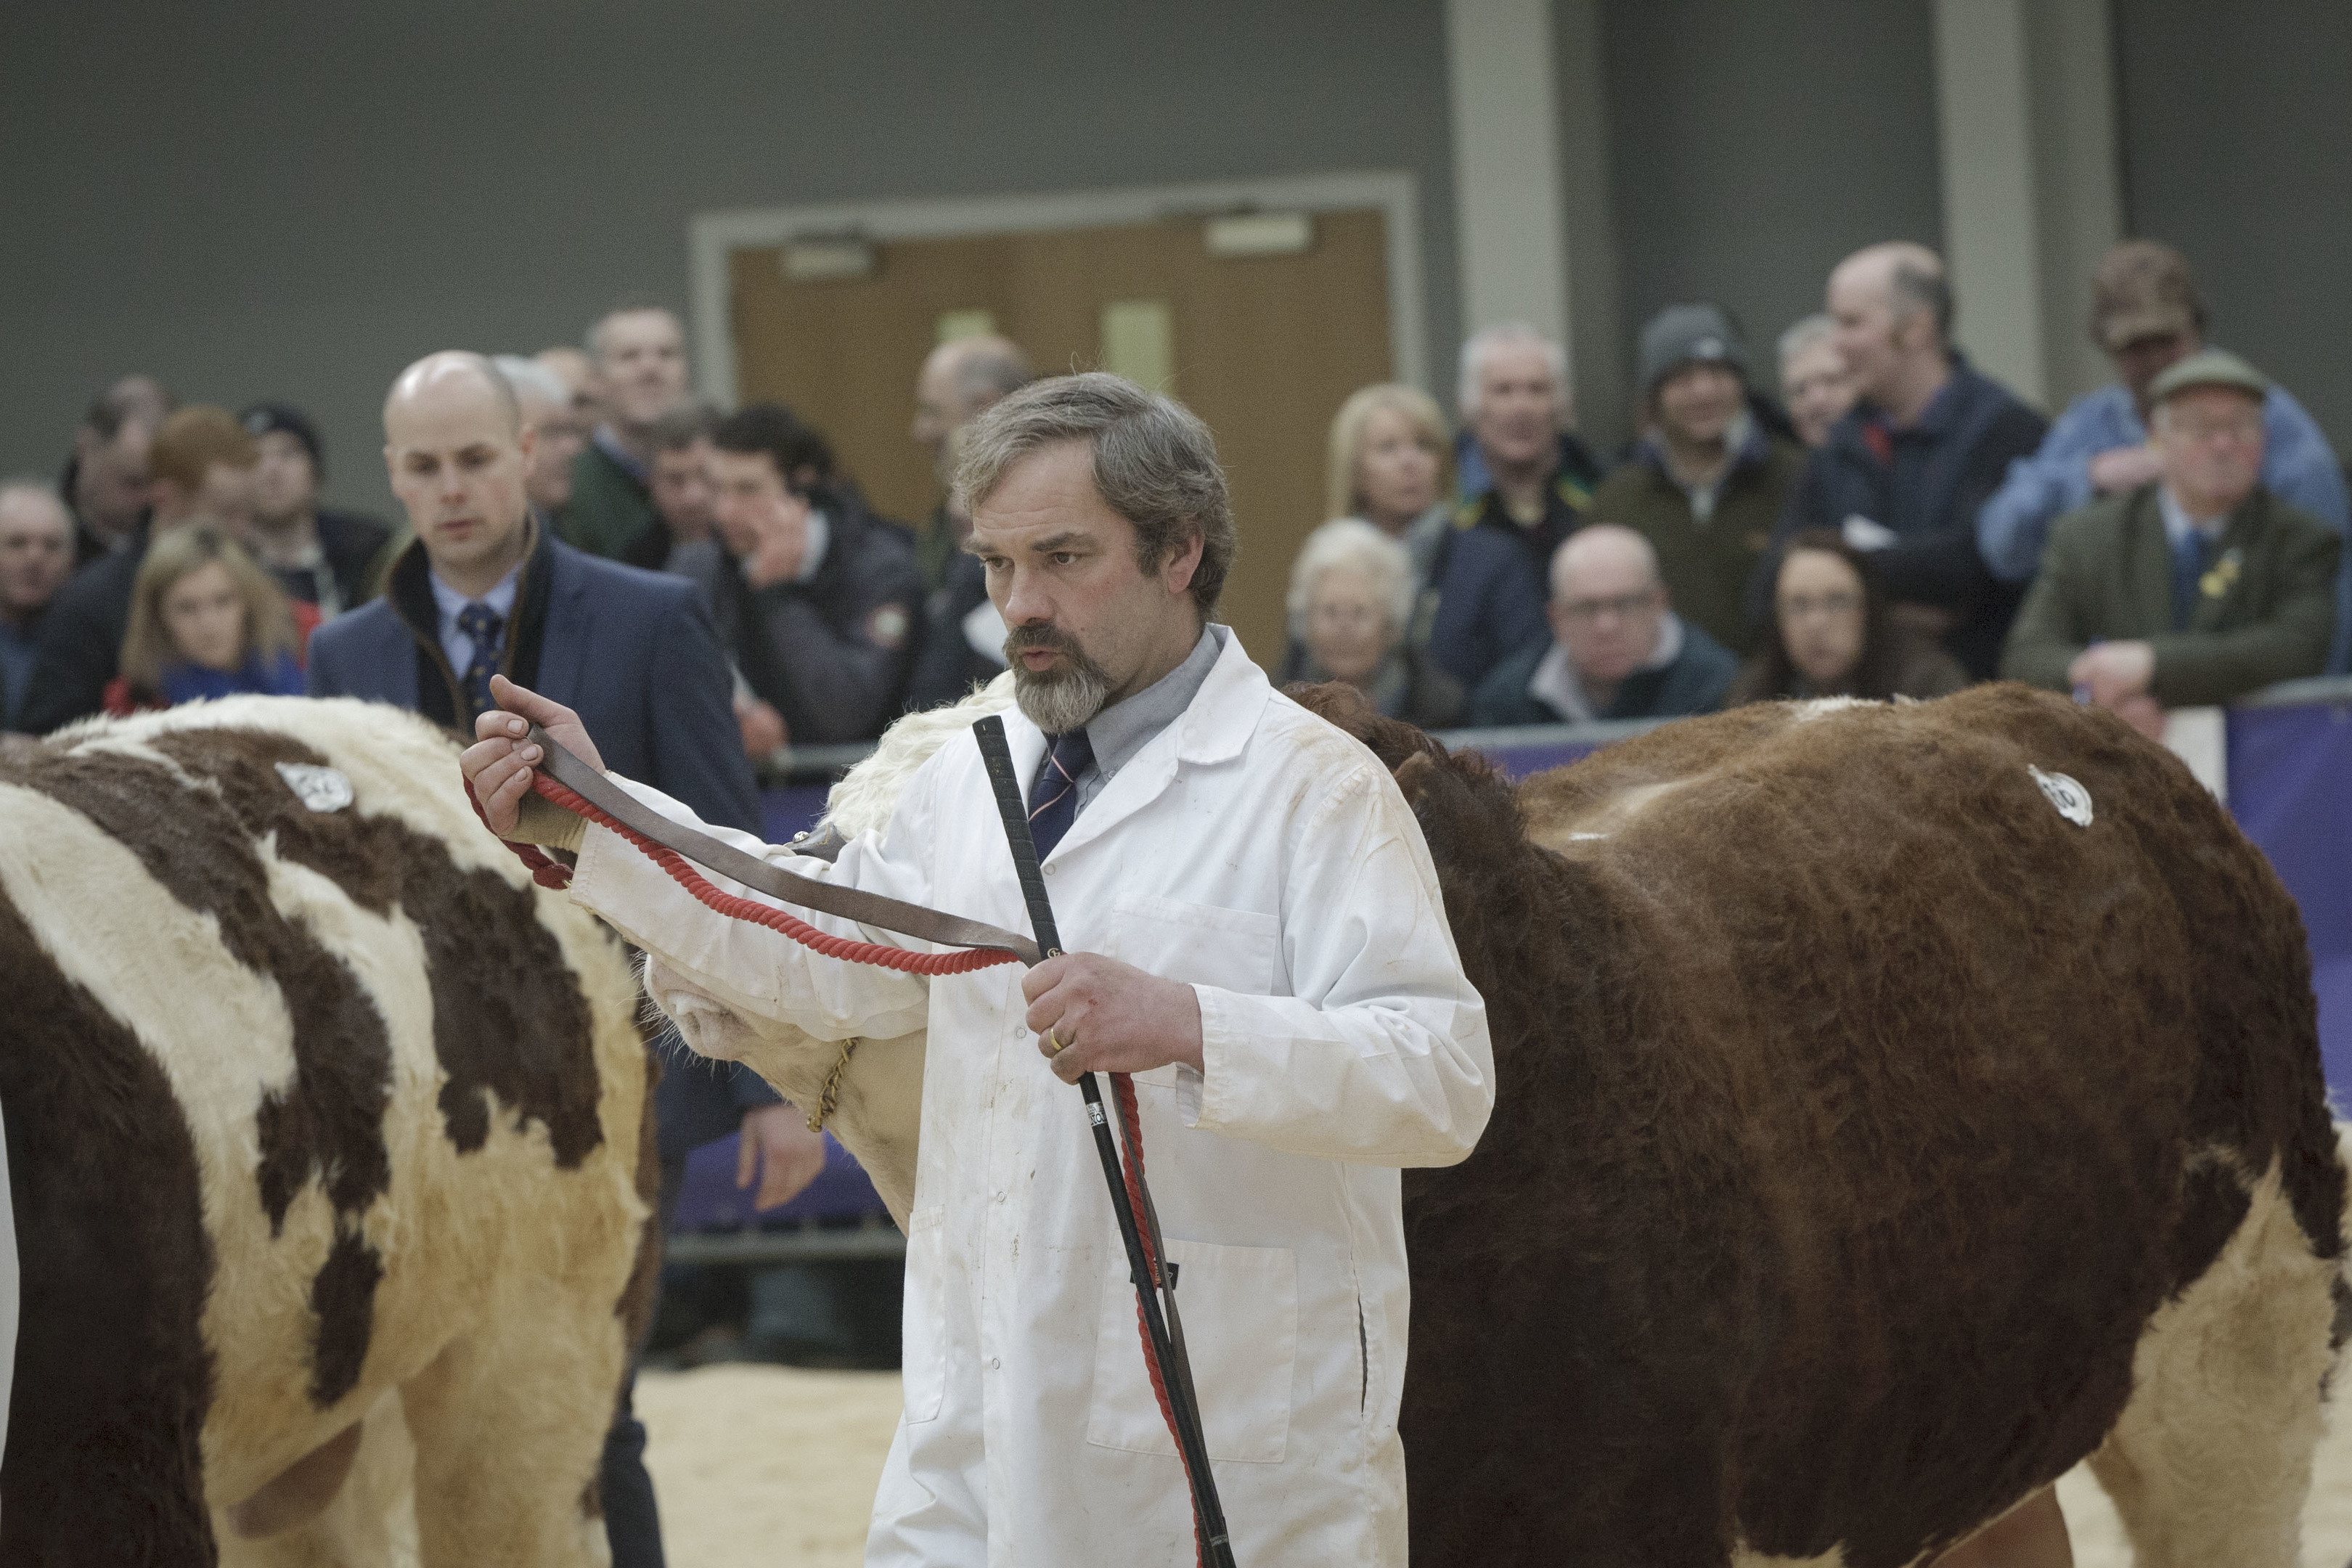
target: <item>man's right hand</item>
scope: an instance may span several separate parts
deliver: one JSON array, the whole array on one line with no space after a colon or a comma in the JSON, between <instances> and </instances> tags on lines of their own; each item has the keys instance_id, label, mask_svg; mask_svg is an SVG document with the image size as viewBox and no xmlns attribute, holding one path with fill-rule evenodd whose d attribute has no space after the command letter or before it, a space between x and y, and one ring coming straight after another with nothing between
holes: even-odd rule
<instances>
[{"instance_id":1,"label":"man's right hand","mask_svg":"<svg viewBox=\"0 0 2352 1568\"><path fill-rule=\"evenodd\" d=\"M601 773L601 757L575 711L508 680L503 675L493 675L489 692L499 707L477 717L477 742L461 752L460 764L492 832L505 838L516 831L521 801L530 794L536 763L541 760L541 747L524 741L531 722L539 723L551 740Z\"/></svg>"},{"instance_id":2,"label":"man's right hand","mask_svg":"<svg viewBox=\"0 0 2352 1568\"><path fill-rule=\"evenodd\" d=\"M2109 494L2137 489L2160 477L2161 458L2153 447L2143 446L2115 448L2094 455L2088 461L2088 474L2095 493Z\"/></svg>"}]
</instances>

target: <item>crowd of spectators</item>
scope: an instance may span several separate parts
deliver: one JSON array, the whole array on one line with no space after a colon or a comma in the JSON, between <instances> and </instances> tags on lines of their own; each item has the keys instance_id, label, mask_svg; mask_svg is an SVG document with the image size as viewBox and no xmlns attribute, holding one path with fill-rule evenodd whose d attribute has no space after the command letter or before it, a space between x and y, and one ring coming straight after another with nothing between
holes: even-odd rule
<instances>
[{"instance_id":1,"label":"crowd of spectators","mask_svg":"<svg viewBox=\"0 0 2352 1568\"><path fill-rule=\"evenodd\" d=\"M1402 384L1360 388L1331 417L1322 521L1289 564L1282 679L1349 682L1383 712L1433 729L1660 719L1784 697L1934 698L1997 673L2074 694L2158 735L2168 707L2221 702L2277 680L2345 668L2352 634L2346 473L2309 415L2252 364L2214 347L2189 263L2168 247L2137 240L2114 247L2092 280L2091 331L2118 375L2050 423L1961 355L1943 262L1908 242L1867 247L1828 274L1823 309L1782 331L1769 382L1728 310L1701 300L1660 310L1637 340L1638 432L1611 465L1578 437L1562 347L1521 323L1486 325L1462 346L1454 428L1432 396ZM871 740L899 712L953 700L1005 668L1007 631L946 485L974 419L1033 376L1022 349L994 335L945 342L916 368L912 429L941 484L937 509L911 526L875 514L820 431L772 402L727 411L693 400L682 324L659 304L626 303L594 322L582 349L429 355L392 379L383 426L398 525L320 504L327 455L314 422L287 401L180 406L152 376L127 375L90 403L58 479L0 480L0 730L42 734L84 718L250 692L375 699L469 733L504 677L578 710L609 763L728 827L761 829L753 763L789 746ZM754 1074L672 1071L659 1089L665 1194L674 1194L688 1150L738 1128L758 1207L803 1185L823 1145ZM623 1404L602 1482L616 1563L660 1561L642 1435ZM802 1352L828 1352L806 1310L777 1310Z\"/></svg>"},{"instance_id":2,"label":"crowd of spectators","mask_svg":"<svg viewBox=\"0 0 2352 1568\"><path fill-rule=\"evenodd\" d=\"M2114 247L2091 280L2090 331L2118 374L2050 423L1959 352L1953 292L1933 251L1902 241L1865 247L1828 273L1822 310L1781 331L1768 378L1730 312L1706 300L1668 306L1643 327L1636 348L1637 433L1609 464L1579 437L1561 346L1521 323L1486 325L1462 345L1454 426L1419 388L1383 383L1351 395L1331 418L1323 523L1290 564L1283 679L1351 681L1384 710L1432 728L1663 717L1779 696L1932 696L1999 673L2072 692L2158 731L2166 705L2222 700L2267 681L2346 668L2352 646L2346 472L2306 411L2250 364L2210 347L2208 315L2185 258L2141 239ZM709 736L656 747L710 774L713 819L755 823L743 766L786 746L870 740L899 711L950 701L1003 669L1005 631L945 484L972 419L1034 374L1019 346L994 335L943 342L915 370L911 431L940 480L935 510L911 525L875 515L820 432L773 403L728 412L693 399L682 323L657 303L609 310L575 347L465 363L513 427L518 511L460 540L422 474L394 474L402 526L321 505L326 455L314 422L289 402L180 407L152 376L126 375L89 405L57 485L25 478L0 484L0 728L40 733L90 714L292 685L385 697L460 726L485 703L493 672L584 682L614 679L551 593L602 559L691 584L629 668L656 671L662 714L724 712L722 771ZM719 698L683 697L678 661L712 669ZM490 577L459 563L496 533Z\"/></svg>"},{"instance_id":3,"label":"crowd of spectators","mask_svg":"<svg viewBox=\"0 0 2352 1568\"><path fill-rule=\"evenodd\" d=\"M1367 387L1332 422L1328 510L1364 528L1318 530L1293 570L1286 677L1350 680L1389 714L1442 725L1450 690L1467 693L1460 721L1478 727L1674 717L1763 700L1834 696L1933 698L1999 674L2068 692L2160 736L2167 707L2223 702L2271 682L2347 668L2352 626L2345 469L2306 412L2249 363L2207 346L2207 315L2186 260L2167 246L2138 239L2113 247L2092 281L2091 335L2116 363L2119 381L2081 398L2053 425L1966 359L1955 342L1957 304L1940 257L1906 241L1865 247L1830 271L1822 312L1796 321L1778 340L1778 388L1759 383L1737 321L1705 300L1666 307L1639 334L1637 435L1606 473L1575 434L1560 347L1516 323L1481 330L1463 348L1459 434L1450 440L1433 405L1408 388Z\"/></svg>"}]
</instances>

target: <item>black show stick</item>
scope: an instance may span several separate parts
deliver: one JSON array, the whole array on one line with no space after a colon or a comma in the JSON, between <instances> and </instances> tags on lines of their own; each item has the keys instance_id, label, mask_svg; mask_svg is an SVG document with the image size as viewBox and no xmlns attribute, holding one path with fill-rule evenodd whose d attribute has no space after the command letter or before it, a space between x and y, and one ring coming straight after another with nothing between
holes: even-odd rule
<instances>
[{"instance_id":1,"label":"black show stick","mask_svg":"<svg viewBox=\"0 0 2352 1568\"><path fill-rule=\"evenodd\" d=\"M1160 1370L1192 1489L1196 1523L1207 1547L1208 1561L1218 1568L1234 1568L1234 1559L1209 1460L1189 1367L1171 1338L1158 1287L1148 1264L1138 1217L1129 1198L1096 1075L1082 1075L1080 1087L1139 1297L1151 1350ZM973 728L995 795L1038 947L1045 959L1062 952L1030 827L1023 791L1013 763L1002 719L992 714L977 721ZM1137 1186L1150 1198L1139 1171ZM1172 1312L1172 1291L1166 1301Z\"/></svg>"}]
</instances>

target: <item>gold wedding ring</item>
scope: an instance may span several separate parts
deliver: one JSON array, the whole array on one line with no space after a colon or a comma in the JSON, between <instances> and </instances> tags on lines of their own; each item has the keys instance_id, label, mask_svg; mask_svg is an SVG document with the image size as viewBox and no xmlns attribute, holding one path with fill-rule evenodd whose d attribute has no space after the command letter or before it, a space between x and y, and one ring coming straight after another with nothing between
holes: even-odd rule
<instances>
[{"instance_id":1,"label":"gold wedding ring","mask_svg":"<svg viewBox=\"0 0 2352 1568\"><path fill-rule=\"evenodd\" d=\"M1045 1036L1049 1049L1047 1053L1049 1058L1057 1056L1067 1047L1069 1043L1060 1041L1055 1028L1050 1026Z\"/></svg>"}]
</instances>

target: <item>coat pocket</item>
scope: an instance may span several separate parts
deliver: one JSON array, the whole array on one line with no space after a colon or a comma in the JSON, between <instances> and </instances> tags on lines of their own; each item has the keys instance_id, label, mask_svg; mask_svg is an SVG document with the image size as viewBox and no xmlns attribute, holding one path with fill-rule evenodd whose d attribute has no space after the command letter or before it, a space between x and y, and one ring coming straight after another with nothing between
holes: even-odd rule
<instances>
[{"instance_id":1,"label":"coat pocket","mask_svg":"<svg viewBox=\"0 0 2352 1568\"><path fill-rule=\"evenodd\" d=\"M944 1402L946 1344L942 1247L945 1205L933 1205L914 1208L908 1215L902 1331L902 1380L905 1418L910 1425L932 1421L940 1415Z\"/></svg>"},{"instance_id":2,"label":"coat pocket","mask_svg":"<svg viewBox=\"0 0 2352 1568\"><path fill-rule=\"evenodd\" d=\"M1231 1247L1170 1239L1169 1257L1178 1267L1177 1296L1209 1454L1213 1460L1273 1464L1284 1460L1291 1415L1298 1314L1296 1256L1290 1249ZM1114 1253L1102 1283L1088 1443L1111 1448L1173 1456L1177 1449L1148 1378L1135 1290L1128 1279L1123 1253Z\"/></svg>"},{"instance_id":3,"label":"coat pocket","mask_svg":"<svg viewBox=\"0 0 2352 1568\"><path fill-rule=\"evenodd\" d=\"M1280 922L1272 914L1192 903L1150 895L1130 895L1118 900L1108 924L1112 950L1108 955L1161 977L1252 994L1272 993L1279 966Z\"/></svg>"},{"instance_id":4,"label":"coat pocket","mask_svg":"<svg viewBox=\"0 0 2352 1568\"><path fill-rule=\"evenodd\" d=\"M1246 994L1272 994L1280 971L1280 923L1273 915L1145 895L1128 895L1116 902L1108 922L1107 955L1161 977ZM1171 1089L1177 1083L1177 1068L1172 1064L1135 1075L1137 1082Z\"/></svg>"}]
</instances>

